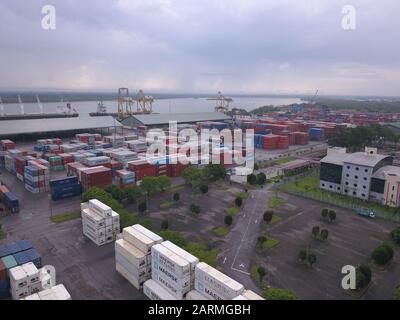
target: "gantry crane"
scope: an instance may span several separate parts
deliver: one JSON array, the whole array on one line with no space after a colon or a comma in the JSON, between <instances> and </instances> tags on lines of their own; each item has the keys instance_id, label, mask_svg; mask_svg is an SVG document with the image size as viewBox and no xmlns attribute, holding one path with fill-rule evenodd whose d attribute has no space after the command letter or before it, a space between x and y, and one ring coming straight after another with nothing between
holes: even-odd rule
<instances>
[{"instance_id":1,"label":"gantry crane","mask_svg":"<svg viewBox=\"0 0 400 320\"><path fill-rule=\"evenodd\" d=\"M221 92L218 92L217 96L208 98L207 100L217 101L216 102L215 110L216 112L227 113L229 110L229 106L233 99L229 97L223 96Z\"/></svg>"},{"instance_id":2,"label":"gantry crane","mask_svg":"<svg viewBox=\"0 0 400 320\"><path fill-rule=\"evenodd\" d=\"M2 99L1 98L0 96L0 116L4 116L5 114L5 112Z\"/></svg>"},{"instance_id":3,"label":"gantry crane","mask_svg":"<svg viewBox=\"0 0 400 320\"><path fill-rule=\"evenodd\" d=\"M141 89L135 96L131 97L129 94L129 88L118 88L118 114L120 118L123 118L133 114L151 114L153 111L152 106L154 101L153 97L145 95ZM133 107L136 102L136 110L133 110Z\"/></svg>"}]
</instances>

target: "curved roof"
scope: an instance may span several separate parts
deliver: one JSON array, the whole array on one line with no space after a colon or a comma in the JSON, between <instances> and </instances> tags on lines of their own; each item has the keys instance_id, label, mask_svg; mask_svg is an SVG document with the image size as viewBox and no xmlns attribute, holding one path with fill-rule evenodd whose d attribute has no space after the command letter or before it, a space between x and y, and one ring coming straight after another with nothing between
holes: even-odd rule
<instances>
[{"instance_id":1,"label":"curved roof","mask_svg":"<svg viewBox=\"0 0 400 320\"><path fill-rule=\"evenodd\" d=\"M350 154L345 157L344 162L344 163L357 164L364 166L373 167L377 165L378 163L386 158L390 158L391 157L387 155L375 154L368 154L364 152L355 152L357 153Z\"/></svg>"}]
</instances>

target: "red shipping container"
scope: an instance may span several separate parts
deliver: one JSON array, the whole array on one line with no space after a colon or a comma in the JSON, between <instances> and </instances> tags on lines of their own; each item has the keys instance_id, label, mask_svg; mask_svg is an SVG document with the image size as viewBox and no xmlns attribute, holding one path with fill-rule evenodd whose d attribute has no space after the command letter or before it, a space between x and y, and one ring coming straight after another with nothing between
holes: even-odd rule
<instances>
[{"instance_id":1,"label":"red shipping container","mask_svg":"<svg viewBox=\"0 0 400 320\"><path fill-rule=\"evenodd\" d=\"M5 281L6 279L6 268L4 264L0 258L0 281Z\"/></svg>"},{"instance_id":2,"label":"red shipping container","mask_svg":"<svg viewBox=\"0 0 400 320\"><path fill-rule=\"evenodd\" d=\"M107 168L103 166L98 166L100 167L92 168L88 169L81 172L81 177L83 190L86 191L93 187L105 187L112 184L112 178L111 169Z\"/></svg>"}]
</instances>

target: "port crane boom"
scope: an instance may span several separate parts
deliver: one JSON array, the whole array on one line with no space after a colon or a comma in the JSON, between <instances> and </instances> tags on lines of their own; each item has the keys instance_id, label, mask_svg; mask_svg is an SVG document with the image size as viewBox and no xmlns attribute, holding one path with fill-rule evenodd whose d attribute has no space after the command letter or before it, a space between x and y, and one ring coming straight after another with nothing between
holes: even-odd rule
<instances>
[{"instance_id":1,"label":"port crane boom","mask_svg":"<svg viewBox=\"0 0 400 320\"><path fill-rule=\"evenodd\" d=\"M218 112L227 113L229 110L229 106L233 99L229 97L223 96L221 92L218 92L217 96L213 97L207 98L207 100L216 101L215 111Z\"/></svg>"},{"instance_id":2,"label":"port crane boom","mask_svg":"<svg viewBox=\"0 0 400 320\"><path fill-rule=\"evenodd\" d=\"M23 105L20 95L18 95L18 100L20 107L21 115L25 115L24 105Z\"/></svg>"},{"instance_id":3,"label":"port crane boom","mask_svg":"<svg viewBox=\"0 0 400 320\"><path fill-rule=\"evenodd\" d=\"M0 116L4 116L5 114L4 107L1 97L0 98Z\"/></svg>"}]
</instances>

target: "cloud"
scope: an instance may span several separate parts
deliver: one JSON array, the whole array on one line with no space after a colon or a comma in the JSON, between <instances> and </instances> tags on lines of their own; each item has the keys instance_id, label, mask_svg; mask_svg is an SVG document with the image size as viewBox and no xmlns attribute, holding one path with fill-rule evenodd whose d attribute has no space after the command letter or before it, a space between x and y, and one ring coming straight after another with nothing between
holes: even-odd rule
<instances>
[{"instance_id":1,"label":"cloud","mask_svg":"<svg viewBox=\"0 0 400 320\"><path fill-rule=\"evenodd\" d=\"M121 86L154 91L189 92L209 92L220 91L234 93L312 92L319 88L328 94L370 94L395 95L400 81L400 50L399 37L400 23L396 16L400 6L397 0L381 0L378 5L375 0L352 0L357 12L357 30L345 31L341 28L342 8L348 2L340 0L213 0L84 0L53 0L57 13L57 28L54 32L41 30L41 9L48 1L34 1L14 0L0 3L0 88L21 87L39 87L75 89L113 89Z\"/></svg>"}]
</instances>

